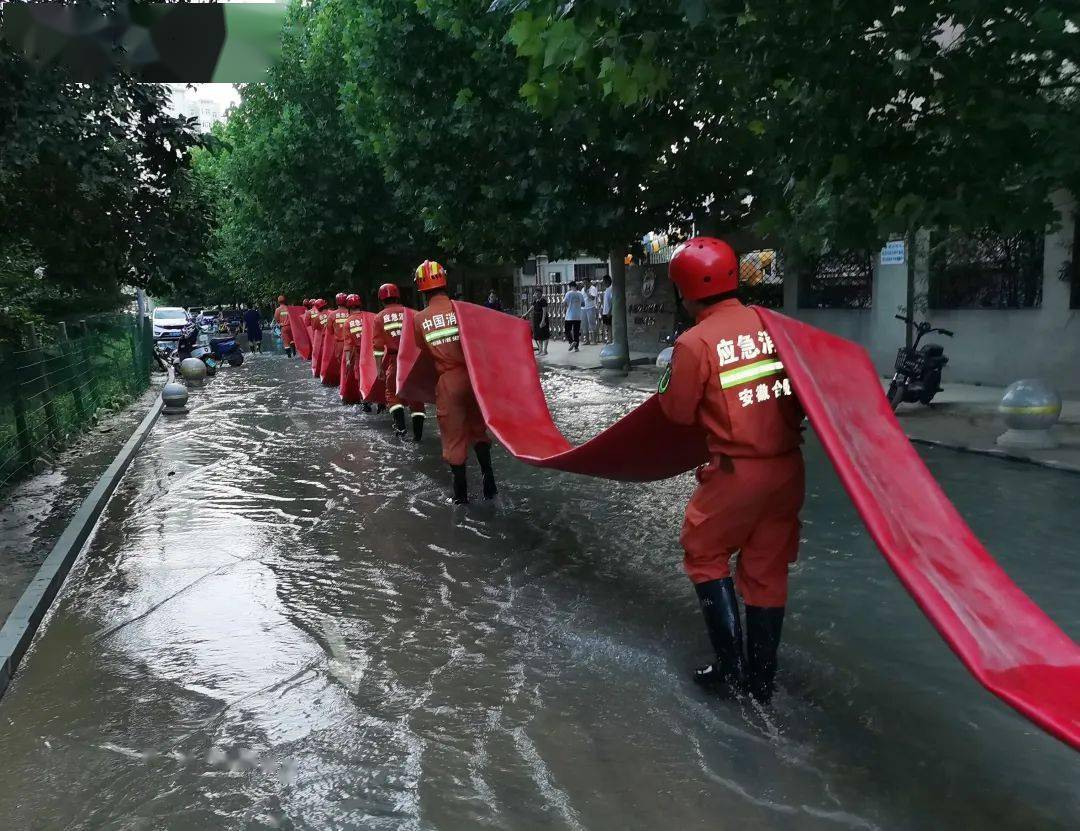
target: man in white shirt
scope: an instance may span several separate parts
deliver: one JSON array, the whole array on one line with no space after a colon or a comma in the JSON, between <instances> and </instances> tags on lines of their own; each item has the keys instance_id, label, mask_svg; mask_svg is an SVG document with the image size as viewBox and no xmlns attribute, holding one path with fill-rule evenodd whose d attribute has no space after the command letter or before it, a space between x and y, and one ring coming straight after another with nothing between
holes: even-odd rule
<instances>
[{"instance_id":1,"label":"man in white shirt","mask_svg":"<svg viewBox=\"0 0 1080 831\"><path fill-rule=\"evenodd\" d=\"M566 337L568 344L568 351L579 351L581 323L585 298L584 294L578 290L576 281L570 281L568 290L563 299L565 314L564 324Z\"/></svg>"},{"instance_id":2,"label":"man in white shirt","mask_svg":"<svg viewBox=\"0 0 1080 831\"><path fill-rule=\"evenodd\" d=\"M592 283L590 279L585 279L583 293L585 298L582 322L582 333L585 344L599 343L598 328L598 311L597 307L598 295L598 290Z\"/></svg>"},{"instance_id":3,"label":"man in white shirt","mask_svg":"<svg viewBox=\"0 0 1080 831\"><path fill-rule=\"evenodd\" d=\"M605 275L602 280L603 285L601 305L601 337L604 342L609 343L613 343L612 326L612 281L610 276Z\"/></svg>"}]
</instances>

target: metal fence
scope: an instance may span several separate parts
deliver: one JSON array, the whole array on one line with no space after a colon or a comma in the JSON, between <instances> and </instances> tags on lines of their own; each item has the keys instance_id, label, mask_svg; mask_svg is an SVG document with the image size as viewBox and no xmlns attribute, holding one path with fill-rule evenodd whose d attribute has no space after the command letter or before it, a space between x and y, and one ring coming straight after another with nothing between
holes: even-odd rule
<instances>
[{"instance_id":1,"label":"metal fence","mask_svg":"<svg viewBox=\"0 0 1080 831\"><path fill-rule=\"evenodd\" d=\"M868 252L853 251L828 254L818 259L807 271L806 276L799 284L799 307L805 309L828 308L866 309L871 307L873 279L873 256Z\"/></svg>"},{"instance_id":2,"label":"metal fence","mask_svg":"<svg viewBox=\"0 0 1080 831\"><path fill-rule=\"evenodd\" d=\"M31 326L11 335L0 349L0 494L33 469L34 462L45 454L59 449L90 424L101 407L120 406L148 387L152 357L152 333L148 323L140 326L133 315L111 315L34 330Z\"/></svg>"},{"instance_id":3,"label":"metal fence","mask_svg":"<svg viewBox=\"0 0 1080 831\"><path fill-rule=\"evenodd\" d=\"M965 234L955 234L935 242L931 247L928 302L931 309L991 309L1034 308L1041 305L1043 273L1043 234L1031 232L1004 235L989 231Z\"/></svg>"},{"instance_id":4,"label":"metal fence","mask_svg":"<svg viewBox=\"0 0 1080 831\"><path fill-rule=\"evenodd\" d=\"M784 303L783 292L783 274L782 259L778 251L769 249L749 252L740 257L740 295L745 303L771 308L783 308Z\"/></svg>"}]
</instances>

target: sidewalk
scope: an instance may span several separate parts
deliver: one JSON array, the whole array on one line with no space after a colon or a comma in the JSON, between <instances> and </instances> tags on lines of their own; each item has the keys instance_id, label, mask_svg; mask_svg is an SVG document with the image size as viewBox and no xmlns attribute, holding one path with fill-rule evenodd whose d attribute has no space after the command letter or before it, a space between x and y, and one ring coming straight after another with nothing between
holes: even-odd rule
<instances>
[{"instance_id":1,"label":"sidewalk","mask_svg":"<svg viewBox=\"0 0 1080 831\"><path fill-rule=\"evenodd\" d=\"M906 433L913 442L1039 464L1043 466L1080 473L1080 400L1063 400L1061 420L1052 430L1061 446L1050 450L1018 450L998 447L995 439L1007 429L996 410L1005 388L962 384L946 384L931 406L905 404L900 406L897 416ZM568 352L564 341L553 341L549 347L549 355L536 358L540 366L558 369L594 372L598 380L617 386L651 392L655 390L659 376L653 357L644 353L631 353L632 360L639 361L627 376L602 369L599 356L601 346L582 346L580 352ZM883 389L887 388L888 380L882 379Z\"/></svg>"}]
</instances>

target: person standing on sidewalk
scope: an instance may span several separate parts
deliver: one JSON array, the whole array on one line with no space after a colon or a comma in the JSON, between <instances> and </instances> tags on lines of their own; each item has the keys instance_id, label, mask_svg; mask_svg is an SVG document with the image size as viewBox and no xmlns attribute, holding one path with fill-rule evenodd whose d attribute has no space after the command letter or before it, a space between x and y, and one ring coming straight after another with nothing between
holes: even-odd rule
<instances>
[{"instance_id":1,"label":"person standing on sidewalk","mask_svg":"<svg viewBox=\"0 0 1080 831\"><path fill-rule=\"evenodd\" d=\"M579 351L582 314L585 300L582 292L578 290L576 281L570 281L569 289L564 296L563 301L565 312L564 324L566 337L568 344L568 351Z\"/></svg>"},{"instance_id":2,"label":"person standing on sidewalk","mask_svg":"<svg viewBox=\"0 0 1080 831\"><path fill-rule=\"evenodd\" d=\"M414 337L418 348L429 353L433 359L438 377L436 385L436 412L441 434L443 457L450 467L453 479L453 499L456 504L468 503L466 461L469 447L473 446L483 474L483 492L485 499L493 499L497 492L491 461L491 443L483 417L473 391L460 339L456 313L447 291L447 277L443 266L428 259L415 270L416 287L428 297L427 307L414 315Z\"/></svg>"},{"instance_id":3,"label":"person standing on sidewalk","mask_svg":"<svg viewBox=\"0 0 1080 831\"><path fill-rule=\"evenodd\" d=\"M584 343L588 345L599 342L598 331L598 311L597 307L598 293L597 289L587 277L584 282L584 287L582 292L584 296L584 306L582 320L582 328Z\"/></svg>"},{"instance_id":4,"label":"person standing on sidewalk","mask_svg":"<svg viewBox=\"0 0 1080 831\"><path fill-rule=\"evenodd\" d=\"M533 339L536 343L537 354L548 355L548 343L550 339L550 320L548 314L548 302L541 289L538 288L530 313Z\"/></svg>"},{"instance_id":5,"label":"person standing on sidewalk","mask_svg":"<svg viewBox=\"0 0 1080 831\"><path fill-rule=\"evenodd\" d=\"M602 282L601 317L601 337L604 342L608 343L612 343L613 339L612 326L612 313L613 295L612 280L609 275L604 275Z\"/></svg>"},{"instance_id":6,"label":"person standing on sidewalk","mask_svg":"<svg viewBox=\"0 0 1080 831\"><path fill-rule=\"evenodd\" d=\"M769 333L754 310L737 300L739 269L737 256L728 244L716 238L695 237L676 248L668 270L695 325L678 337L670 365L659 385L659 402L666 417L676 424L700 426L705 432L712 460L697 470L698 486L688 504L680 538L685 552L684 566L695 587L717 661L695 672L695 681L712 684L727 695L747 692L762 704L771 700L788 588L788 568L796 558L800 531L799 513L804 501L804 467L801 449L803 413ZM729 560L738 551L735 579L745 604L746 650Z\"/></svg>"}]
</instances>

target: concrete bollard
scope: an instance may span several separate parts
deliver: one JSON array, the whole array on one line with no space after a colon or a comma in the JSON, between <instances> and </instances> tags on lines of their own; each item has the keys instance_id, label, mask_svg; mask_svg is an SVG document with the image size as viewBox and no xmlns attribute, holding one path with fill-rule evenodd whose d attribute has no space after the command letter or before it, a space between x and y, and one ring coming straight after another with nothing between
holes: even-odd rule
<instances>
[{"instance_id":1,"label":"concrete bollard","mask_svg":"<svg viewBox=\"0 0 1080 831\"><path fill-rule=\"evenodd\" d=\"M997 438L997 444L1002 447L1021 449L1050 449L1058 446L1058 442L1050 430L1059 419L1062 406L1061 397L1048 383L1039 379L1022 379L1012 384L1006 389L998 408L1008 430Z\"/></svg>"},{"instance_id":2,"label":"concrete bollard","mask_svg":"<svg viewBox=\"0 0 1080 831\"><path fill-rule=\"evenodd\" d=\"M164 404L162 414L167 415L182 415L188 413L187 403L189 396L188 390L184 385L174 381L171 381L164 386L161 393Z\"/></svg>"},{"instance_id":3,"label":"concrete bollard","mask_svg":"<svg viewBox=\"0 0 1080 831\"><path fill-rule=\"evenodd\" d=\"M207 375L207 368L203 361L197 358L185 358L180 365L180 373L183 377L185 382L191 387L200 387L204 386Z\"/></svg>"}]
</instances>

